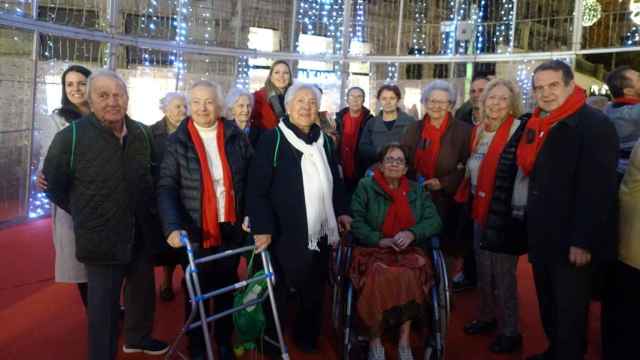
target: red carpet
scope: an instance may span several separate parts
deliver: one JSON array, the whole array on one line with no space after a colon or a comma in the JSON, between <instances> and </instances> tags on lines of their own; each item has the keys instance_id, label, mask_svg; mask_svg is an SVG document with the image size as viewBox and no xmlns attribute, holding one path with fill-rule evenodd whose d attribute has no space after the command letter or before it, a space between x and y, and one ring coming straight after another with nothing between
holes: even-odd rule
<instances>
[{"instance_id":1,"label":"red carpet","mask_svg":"<svg viewBox=\"0 0 640 360\"><path fill-rule=\"evenodd\" d=\"M86 358L86 323L82 305L75 286L53 283L53 248L50 238L50 223L48 219L0 230L0 262L3 270L0 274L0 359L54 359L77 360ZM492 336L468 337L462 331L463 324L473 319L477 305L477 293L466 292L456 298L447 345L447 360L515 360L543 350L546 346L540 323L530 267L524 257L519 264L519 290L521 326L524 338L524 352L508 356L491 355L487 349ZM176 336L182 320L182 294L178 293L173 303L158 302L154 336L169 341ZM295 348L291 350L291 359L320 360L337 359L334 338L328 322L321 342L319 355L301 355ZM588 360L600 359L599 319L599 305L593 304L589 335L590 346ZM118 359L158 359L160 358L135 354L127 355L120 353ZM395 348L387 346L388 359L395 360ZM183 275L176 271L174 286L178 291L178 279Z\"/></svg>"}]
</instances>

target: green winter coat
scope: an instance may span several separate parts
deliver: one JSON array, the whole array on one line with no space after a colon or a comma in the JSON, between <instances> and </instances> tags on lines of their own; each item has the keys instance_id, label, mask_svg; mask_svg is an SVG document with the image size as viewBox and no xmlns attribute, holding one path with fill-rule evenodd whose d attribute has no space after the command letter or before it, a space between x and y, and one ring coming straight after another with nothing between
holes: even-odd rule
<instances>
[{"instance_id":1,"label":"green winter coat","mask_svg":"<svg viewBox=\"0 0 640 360\"><path fill-rule=\"evenodd\" d=\"M387 210L391 203L391 197L384 192L375 182L372 177L366 177L361 180L352 198L351 208L353 217L352 230L354 236L361 245L376 246L383 237L382 228ZM409 185L410 190L408 196L409 203L416 220L416 224L407 230L411 231L416 238L413 244L418 245L424 244L428 238L440 232L442 224L434 204L428 194L424 192L422 188L410 180Z\"/></svg>"}]
</instances>

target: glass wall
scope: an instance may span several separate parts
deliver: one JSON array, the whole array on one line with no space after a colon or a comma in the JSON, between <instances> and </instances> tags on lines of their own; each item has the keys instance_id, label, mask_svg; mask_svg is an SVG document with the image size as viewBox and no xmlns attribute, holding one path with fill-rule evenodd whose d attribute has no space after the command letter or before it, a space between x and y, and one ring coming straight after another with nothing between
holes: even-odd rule
<instances>
[{"instance_id":1,"label":"glass wall","mask_svg":"<svg viewBox=\"0 0 640 360\"><path fill-rule=\"evenodd\" d=\"M295 79L316 84L323 90L321 109L332 117L344 104L344 91L353 85L365 89L367 107L377 112L376 92L381 85L389 82L398 84L403 92L401 108L421 116L420 91L429 82L437 78L449 80L458 91L458 105L466 100L470 81L474 73L481 71L519 82L527 109L534 105L530 95L531 71L543 60L560 56L574 65L581 86L601 88L604 75L617 65L639 66L637 53L626 50L640 50L640 4L636 1L600 0L581 0L582 7L575 11L575 1L537 0L433 0L234 0L197 1L193 0L0 0L0 53L1 99L5 105L0 122L0 223L39 216L48 212L46 201L32 184L53 136L59 130L51 114L60 105L61 93L60 75L70 64L82 64L93 70L104 67L116 70L127 82L130 95L129 116L146 124L152 124L163 117L158 102L168 91L185 91L195 80L208 79L218 81L225 91L236 85L254 91L262 88L273 60L285 58L291 63Z\"/></svg>"}]
</instances>

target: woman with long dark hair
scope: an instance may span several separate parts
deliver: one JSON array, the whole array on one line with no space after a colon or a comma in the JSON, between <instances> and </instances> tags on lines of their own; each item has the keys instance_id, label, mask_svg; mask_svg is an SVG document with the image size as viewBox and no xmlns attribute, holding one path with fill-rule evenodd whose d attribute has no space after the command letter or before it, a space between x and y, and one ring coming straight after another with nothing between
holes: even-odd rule
<instances>
[{"instance_id":1,"label":"woman with long dark hair","mask_svg":"<svg viewBox=\"0 0 640 360\"><path fill-rule=\"evenodd\" d=\"M287 90L292 84L292 74L290 66L285 60L278 60L272 65L264 87L254 93L254 108L251 116L252 126L261 129L271 129L277 126L281 118L286 115L284 100L285 94Z\"/></svg>"},{"instance_id":2,"label":"woman with long dark hair","mask_svg":"<svg viewBox=\"0 0 640 360\"><path fill-rule=\"evenodd\" d=\"M87 273L84 265L78 261L75 255L75 237L71 215L56 206L52 206L52 219L53 241L55 249L55 281L62 283L73 283L77 284L83 304L87 307ZM53 111L55 125L58 132L72 122L91 113L86 97L87 80L91 73L90 69L77 65L72 65L62 73L62 90L61 107ZM44 190L48 187L44 175L38 174L37 185Z\"/></svg>"}]
</instances>

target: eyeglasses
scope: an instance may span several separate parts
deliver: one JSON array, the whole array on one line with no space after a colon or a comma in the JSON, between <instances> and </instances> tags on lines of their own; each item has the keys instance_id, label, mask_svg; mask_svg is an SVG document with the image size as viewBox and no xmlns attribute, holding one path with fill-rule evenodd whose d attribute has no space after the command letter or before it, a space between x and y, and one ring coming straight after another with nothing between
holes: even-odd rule
<instances>
[{"instance_id":1,"label":"eyeglasses","mask_svg":"<svg viewBox=\"0 0 640 360\"><path fill-rule=\"evenodd\" d=\"M433 100L429 99L428 101L427 99L426 105L430 107L446 107L450 105L450 101L445 101Z\"/></svg>"},{"instance_id":2,"label":"eyeglasses","mask_svg":"<svg viewBox=\"0 0 640 360\"><path fill-rule=\"evenodd\" d=\"M400 165L404 165L406 164L406 160L404 158L396 157L386 157L383 159L383 163L387 165L391 165L395 164Z\"/></svg>"}]
</instances>

